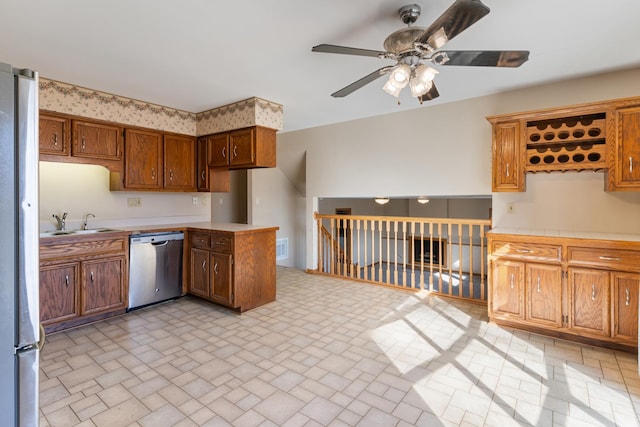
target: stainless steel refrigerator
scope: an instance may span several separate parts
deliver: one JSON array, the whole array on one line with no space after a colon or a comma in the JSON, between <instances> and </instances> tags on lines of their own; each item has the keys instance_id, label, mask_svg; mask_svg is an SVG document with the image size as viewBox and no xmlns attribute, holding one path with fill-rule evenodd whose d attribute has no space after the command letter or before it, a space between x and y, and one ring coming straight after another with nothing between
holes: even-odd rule
<instances>
[{"instance_id":1,"label":"stainless steel refrigerator","mask_svg":"<svg viewBox=\"0 0 640 427\"><path fill-rule=\"evenodd\" d=\"M39 328L39 267L38 156L38 75L33 71L13 68L9 65L0 62L0 223L2 230L0 244L0 414L2 425L38 426L38 395L40 339L45 339Z\"/></svg>"}]
</instances>

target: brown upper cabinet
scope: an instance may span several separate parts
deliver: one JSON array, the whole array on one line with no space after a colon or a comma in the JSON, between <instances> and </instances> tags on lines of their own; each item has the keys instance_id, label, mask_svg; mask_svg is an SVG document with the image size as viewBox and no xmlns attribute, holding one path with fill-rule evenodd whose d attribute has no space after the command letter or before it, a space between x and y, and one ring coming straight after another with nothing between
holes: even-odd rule
<instances>
[{"instance_id":1,"label":"brown upper cabinet","mask_svg":"<svg viewBox=\"0 0 640 427\"><path fill-rule=\"evenodd\" d=\"M133 129L126 129L125 136L125 142L126 152L124 162L124 189L146 190L191 191L196 191L195 171L196 165L196 142L194 137L179 135L165 134L153 131Z\"/></svg>"},{"instance_id":2,"label":"brown upper cabinet","mask_svg":"<svg viewBox=\"0 0 640 427\"><path fill-rule=\"evenodd\" d=\"M516 121L509 121L511 122L498 123L493 126L493 140L492 159L493 167L492 192L520 192L525 190L525 182L524 175L521 169L520 151L521 129L520 122Z\"/></svg>"},{"instance_id":3,"label":"brown upper cabinet","mask_svg":"<svg viewBox=\"0 0 640 427\"><path fill-rule=\"evenodd\" d=\"M53 115L41 114L39 120L39 134L40 154L47 154L67 156L70 155L70 145L71 123L70 119Z\"/></svg>"},{"instance_id":4,"label":"brown upper cabinet","mask_svg":"<svg viewBox=\"0 0 640 427\"><path fill-rule=\"evenodd\" d=\"M179 191L196 191L195 173L196 161L196 138L187 136L164 134L164 188L168 190Z\"/></svg>"},{"instance_id":5,"label":"brown upper cabinet","mask_svg":"<svg viewBox=\"0 0 640 427\"><path fill-rule=\"evenodd\" d=\"M125 129L125 155L124 184L126 189L151 190L159 190L162 188L163 152L163 140L162 133L157 132L133 129Z\"/></svg>"},{"instance_id":6,"label":"brown upper cabinet","mask_svg":"<svg viewBox=\"0 0 640 427\"><path fill-rule=\"evenodd\" d=\"M525 191L525 173L562 171L606 171L606 190L611 191L640 191L640 98L627 98L595 103L487 117L492 126L492 192Z\"/></svg>"},{"instance_id":7,"label":"brown upper cabinet","mask_svg":"<svg viewBox=\"0 0 640 427\"><path fill-rule=\"evenodd\" d=\"M613 168L613 172L609 171L607 187L608 191L640 191L640 106L635 107L619 109L615 111L615 143L609 145L612 151L610 164Z\"/></svg>"},{"instance_id":8,"label":"brown upper cabinet","mask_svg":"<svg viewBox=\"0 0 640 427\"><path fill-rule=\"evenodd\" d=\"M72 148L72 155L78 157L85 157L112 160L120 160L121 156L122 140L123 128L116 125L97 123L86 121L72 120L72 137L73 141Z\"/></svg>"},{"instance_id":9,"label":"brown upper cabinet","mask_svg":"<svg viewBox=\"0 0 640 427\"><path fill-rule=\"evenodd\" d=\"M229 165L229 132L217 134L208 136L207 139L209 146L209 159L208 163L210 167L224 167Z\"/></svg>"},{"instance_id":10,"label":"brown upper cabinet","mask_svg":"<svg viewBox=\"0 0 640 427\"><path fill-rule=\"evenodd\" d=\"M211 152L209 163L209 167L226 167L230 169L244 169L270 167L276 167L276 131L272 129L257 126L246 128L210 135L207 136Z\"/></svg>"}]
</instances>

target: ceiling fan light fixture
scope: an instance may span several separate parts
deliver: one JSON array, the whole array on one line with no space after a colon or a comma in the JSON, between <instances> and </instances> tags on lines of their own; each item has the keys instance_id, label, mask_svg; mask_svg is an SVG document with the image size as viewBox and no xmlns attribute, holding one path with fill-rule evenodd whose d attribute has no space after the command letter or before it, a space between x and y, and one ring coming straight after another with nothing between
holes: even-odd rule
<instances>
[{"instance_id":1,"label":"ceiling fan light fixture","mask_svg":"<svg viewBox=\"0 0 640 427\"><path fill-rule=\"evenodd\" d=\"M394 86L398 87L401 89L405 87L409 81L411 74L411 67L406 64L402 64L394 68L390 75L390 81L392 81Z\"/></svg>"},{"instance_id":2,"label":"ceiling fan light fixture","mask_svg":"<svg viewBox=\"0 0 640 427\"><path fill-rule=\"evenodd\" d=\"M412 97L420 97L428 92L431 88L433 84L432 81L423 81L420 79L414 77L411 80L409 85Z\"/></svg>"},{"instance_id":3,"label":"ceiling fan light fixture","mask_svg":"<svg viewBox=\"0 0 640 427\"><path fill-rule=\"evenodd\" d=\"M423 64L421 64L416 67L415 72L415 78L419 79L424 82L429 82L433 81L436 76L439 72L435 69L431 67L427 66Z\"/></svg>"},{"instance_id":4,"label":"ceiling fan light fixture","mask_svg":"<svg viewBox=\"0 0 640 427\"><path fill-rule=\"evenodd\" d=\"M399 97L402 87L396 86L393 81L392 76L390 76L390 77L386 83L383 87L383 90L392 96L397 97L395 98Z\"/></svg>"}]
</instances>

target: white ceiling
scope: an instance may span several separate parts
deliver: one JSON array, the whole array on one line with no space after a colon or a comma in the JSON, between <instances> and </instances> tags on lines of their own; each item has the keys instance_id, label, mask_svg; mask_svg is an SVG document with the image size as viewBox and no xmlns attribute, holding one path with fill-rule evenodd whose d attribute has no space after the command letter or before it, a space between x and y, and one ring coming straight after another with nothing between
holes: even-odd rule
<instances>
[{"instance_id":1,"label":"white ceiling","mask_svg":"<svg viewBox=\"0 0 640 427\"><path fill-rule=\"evenodd\" d=\"M271 0L222 1L214 0L45 0L0 0L0 61L37 70L44 77L193 112L198 112L256 96L284 105L284 127L288 131L422 107L404 92L399 107L393 98L382 91L383 78L341 99L331 98L331 93L390 62L376 58L311 53L312 46L322 43L381 50L384 37L403 26L396 13L400 7L411 2L406 0L325 0L321 1ZM446 49L495 50L531 50L530 60L519 68L511 69L464 67L440 67L436 82L441 97L428 105L460 100L550 81L640 65L640 24L640 0L483 0L492 12L446 45ZM454 0L413 0L422 6L422 15L415 25L426 27L451 4Z\"/></svg>"}]
</instances>

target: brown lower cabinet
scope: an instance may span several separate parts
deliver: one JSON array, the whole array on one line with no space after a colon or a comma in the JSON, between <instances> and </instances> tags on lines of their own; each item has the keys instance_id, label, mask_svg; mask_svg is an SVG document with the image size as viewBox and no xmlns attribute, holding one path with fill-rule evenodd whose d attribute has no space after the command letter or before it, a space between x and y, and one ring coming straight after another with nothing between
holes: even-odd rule
<instances>
[{"instance_id":1,"label":"brown lower cabinet","mask_svg":"<svg viewBox=\"0 0 640 427\"><path fill-rule=\"evenodd\" d=\"M277 227L232 231L193 230L189 232L189 267L188 293L242 312L255 308L275 300L276 295L275 234Z\"/></svg>"},{"instance_id":2,"label":"brown lower cabinet","mask_svg":"<svg viewBox=\"0 0 640 427\"><path fill-rule=\"evenodd\" d=\"M488 308L490 320L497 323L562 338L629 351L637 351L638 337L638 307L640 287L640 242L632 242L490 233L488 237L489 257L489 295Z\"/></svg>"},{"instance_id":3,"label":"brown lower cabinet","mask_svg":"<svg viewBox=\"0 0 640 427\"><path fill-rule=\"evenodd\" d=\"M90 322L125 312L127 303L128 266L128 239L126 233L106 233L98 237L76 236L41 239L40 248L40 320L46 331L50 332L60 330Z\"/></svg>"}]
</instances>

